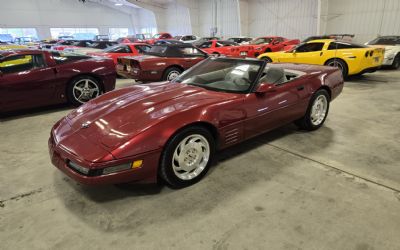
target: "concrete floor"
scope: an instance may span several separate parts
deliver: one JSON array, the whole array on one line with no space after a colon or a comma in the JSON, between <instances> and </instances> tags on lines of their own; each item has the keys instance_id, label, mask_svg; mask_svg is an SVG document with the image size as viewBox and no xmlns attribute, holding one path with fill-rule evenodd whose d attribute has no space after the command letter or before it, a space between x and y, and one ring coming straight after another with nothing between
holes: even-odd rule
<instances>
[{"instance_id":1,"label":"concrete floor","mask_svg":"<svg viewBox=\"0 0 400 250\"><path fill-rule=\"evenodd\" d=\"M324 127L312 133L300 132L292 125L286 126L218 154L218 161L205 178L200 183L182 190L172 190L168 187L153 185L90 187L82 186L67 178L50 164L47 149L47 141L52 124L70 111L70 107L60 107L16 115L2 120L0 124L0 236L0 249L281 249L332 249L345 250L400 249L400 98L400 71L384 70L346 82L343 94L332 103L330 113ZM119 87L131 84L129 80L118 80Z\"/></svg>"}]
</instances>

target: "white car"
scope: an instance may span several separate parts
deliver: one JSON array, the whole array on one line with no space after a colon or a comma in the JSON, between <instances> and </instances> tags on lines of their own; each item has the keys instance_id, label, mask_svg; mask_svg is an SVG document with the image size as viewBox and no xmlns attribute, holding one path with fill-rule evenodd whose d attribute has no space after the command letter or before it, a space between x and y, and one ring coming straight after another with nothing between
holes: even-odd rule
<instances>
[{"instance_id":1,"label":"white car","mask_svg":"<svg viewBox=\"0 0 400 250\"><path fill-rule=\"evenodd\" d=\"M399 69L400 67L400 36L381 36L365 44L370 46L384 48L385 50L384 60L382 64L382 65L386 66L390 66L394 69Z\"/></svg>"},{"instance_id":2,"label":"white car","mask_svg":"<svg viewBox=\"0 0 400 250\"><path fill-rule=\"evenodd\" d=\"M194 35L184 35L180 36L175 36L174 39L185 43L192 43L200 39L198 38L200 37L198 37Z\"/></svg>"},{"instance_id":3,"label":"white car","mask_svg":"<svg viewBox=\"0 0 400 250\"><path fill-rule=\"evenodd\" d=\"M226 40L240 44L249 44L251 40L252 42L253 38L249 37L244 37L240 36L242 37L232 37Z\"/></svg>"}]
</instances>

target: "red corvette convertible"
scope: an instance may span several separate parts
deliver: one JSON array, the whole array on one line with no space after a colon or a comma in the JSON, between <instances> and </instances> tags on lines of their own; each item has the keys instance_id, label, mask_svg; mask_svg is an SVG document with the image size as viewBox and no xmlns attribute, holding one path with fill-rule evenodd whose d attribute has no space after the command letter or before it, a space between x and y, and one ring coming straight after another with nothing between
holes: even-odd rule
<instances>
[{"instance_id":1,"label":"red corvette convertible","mask_svg":"<svg viewBox=\"0 0 400 250\"><path fill-rule=\"evenodd\" d=\"M31 50L20 50L18 51L12 51L0 52L0 113L17 110L61 103L69 102L75 105L79 105L106 92L113 90L115 86L116 71L113 62L107 58L93 58L88 56L72 53L53 51Z\"/></svg>"},{"instance_id":2,"label":"red corvette convertible","mask_svg":"<svg viewBox=\"0 0 400 250\"><path fill-rule=\"evenodd\" d=\"M119 57L126 56L137 56L144 53L149 51L151 47L152 46L142 43L132 43L126 44L119 44L112 47L106 49L101 52L91 52L87 53L88 55L95 56L107 57L113 59L115 65L118 63L117 60Z\"/></svg>"},{"instance_id":3,"label":"red corvette convertible","mask_svg":"<svg viewBox=\"0 0 400 250\"><path fill-rule=\"evenodd\" d=\"M254 57L258 57L260 54L268 52L274 52L284 50L286 46L296 45L300 43L300 40L296 39L291 40L281 37L277 37L271 36L269 37L261 37L257 38L250 42L249 47L250 45L253 49L249 52L249 56Z\"/></svg>"},{"instance_id":4,"label":"red corvette convertible","mask_svg":"<svg viewBox=\"0 0 400 250\"><path fill-rule=\"evenodd\" d=\"M341 93L343 86L342 74L337 68L311 65L279 64L267 64L263 61L252 59L210 58L195 66L171 82L164 82L133 86L108 93L83 105L56 123L52 129L48 145L52 163L64 173L79 182L86 184L109 184L135 181L156 182L158 176L174 187L184 187L199 181L206 173L210 166L216 150L228 147L265 132L294 121L303 129L314 130L322 126L328 114L330 102Z\"/></svg>"},{"instance_id":5,"label":"red corvette convertible","mask_svg":"<svg viewBox=\"0 0 400 250\"><path fill-rule=\"evenodd\" d=\"M156 34L151 38L144 41L149 44L153 44L158 40L162 40L173 39L173 36L169 33L160 33Z\"/></svg>"},{"instance_id":6,"label":"red corvette convertible","mask_svg":"<svg viewBox=\"0 0 400 250\"><path fill-rule=\"evenodd\" d=\"M245 57L249 55L250 54L255 54L248 51L254 49L250 46L246 45L240 45L234 42L228 41L214 40L210 40L212 41L207 41L200 44L197 47L201 49L209 54L213 54L219 56L219 55L223 55L233 57Z\"/></svg>"},{"instance_id":7,"label":"red corvette convertible","mask_svg":"<svg viewBox=\"0 0 400 250\"><path fill-rule=\"evenodd\" d=\"M123 77L130 78L140 81L151 81L172 80L182 73L182 72L208 57L206 53L196 48L189 44L179 43L180 44L175 44L153 45L151 49L143 56L123 57L118 58L117 73Z\"/></svg>"}]
</instances>

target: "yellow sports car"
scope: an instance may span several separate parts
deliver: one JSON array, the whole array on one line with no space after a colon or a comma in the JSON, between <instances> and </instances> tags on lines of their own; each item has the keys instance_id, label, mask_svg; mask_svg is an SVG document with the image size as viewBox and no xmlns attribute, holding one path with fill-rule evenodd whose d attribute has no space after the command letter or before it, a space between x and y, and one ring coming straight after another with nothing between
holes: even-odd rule
<instances>
[{"instance_id":1,"label":"yellow sports car","mask_svg":"<svg viewBox=\"0 0 400 250\"><path fill-rule=\"evenodd\" d=\"M384 49L380 48L374 48L362 45L355 44L347 42L330 39L323 39L319 40L314 40L301 44L294 48L288 51L264 53L257 57L263 59L269 62L285 62L311 64L334 66L339 68L342 72L344 78L350 75L360 75L367 72L373 72L381 66L384 56Z\"/></svg>"}]
</instances>

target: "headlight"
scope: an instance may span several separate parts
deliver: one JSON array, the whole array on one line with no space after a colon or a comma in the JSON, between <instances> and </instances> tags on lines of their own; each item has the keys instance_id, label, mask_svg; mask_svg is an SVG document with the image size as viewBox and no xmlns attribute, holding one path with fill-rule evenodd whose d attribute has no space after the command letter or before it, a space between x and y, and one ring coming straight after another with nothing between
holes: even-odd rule
<instances>
[{"instance_id":1,"label":"headlight","mask_svg":"<svg viewBox=\"0 0 400 250\"><path fill-rule=\"evenodd\" d=\"M81 166L74 162L70 161L67 164L69 167L83 174L87 175L89 173L89 169Z\"/></svg>"},{"instance_id":2,"label":"headlight","mask_svg":"<svg viewBox=\"0 0 400 250\"><path fill-rule=\"evenodd\" d=\"M129 163L127 163L115 166L109 167L103 169L103 174L108 174L122 171L131 169L140 168L142 165L143 161L141 160L136 160L136 161Z\"/></svg>"}]
</instances>

